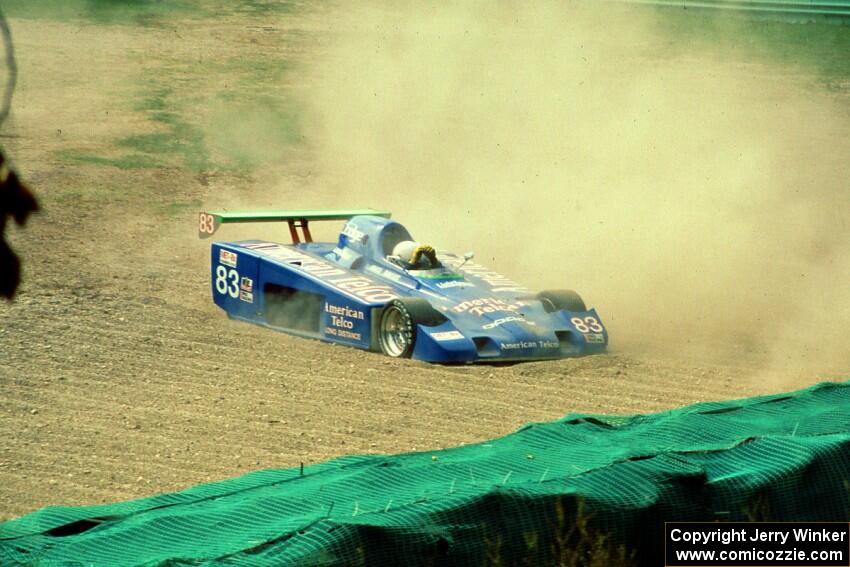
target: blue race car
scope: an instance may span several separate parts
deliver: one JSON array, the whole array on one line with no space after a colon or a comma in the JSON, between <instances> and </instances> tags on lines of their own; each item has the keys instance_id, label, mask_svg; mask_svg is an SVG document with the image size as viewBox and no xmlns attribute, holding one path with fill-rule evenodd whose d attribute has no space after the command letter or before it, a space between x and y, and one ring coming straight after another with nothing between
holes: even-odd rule
<instances>
[{"instance_id":1,"label":"blue race car","mask_svg":"<svg viewBox=\"0 0 850 567\"><path fill-rule=\"evenodd\" d=\"M408 357L438 363L549 359L604 352L609 336L595 309L588 310L579 295L569 290L535 292L473 261L471 253L460 256L417 243L403 225L390 219L390 212L367 210L340 210L200 213L199 237L211 237L223 223L264 222L287 222L293 243L287 245L261 240L212 243L211 258L212 291L214 302L231 317L293 334L385 353L393 357ZM309 221L347 220L336 243L312 242Z\"/></svg>"}]
</instances>

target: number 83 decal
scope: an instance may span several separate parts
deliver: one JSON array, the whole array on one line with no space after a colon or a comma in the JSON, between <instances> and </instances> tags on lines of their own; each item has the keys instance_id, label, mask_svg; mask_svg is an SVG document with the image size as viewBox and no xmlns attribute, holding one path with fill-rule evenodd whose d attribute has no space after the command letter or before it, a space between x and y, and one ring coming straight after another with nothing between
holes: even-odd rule
<instances>
[{"instance_id":1,"label":"number 83 decal","mask_svg":"<svg viewBox=\"0 0 850 567\"><path fill-rule=\"evenodd\" d=\"M574 327L580 332L584 334L591 332L596 333L600 333L603 331L603 327L599 321L593 316L583 317L583 319L579 317L574 317L570 320Z\"/></svg>"},{"instance_id":2,"label":"number 83 decal","mask_svg":"<svg viewBox=\"0 0 850 567\"><path fill-rule=\"evenodd\" d=\"M212 214L200 213L199 218L199 225L198 229L200 234L207 235L211 235L215 232L216 228L215 223L215 218Z\"/></svg>"},{"instance_id":3,"label":"number 83 decal","mask_svg":"<svg viewBox=\"0 0 850 567\"><path fill-rule=\"evenodd\" d=\"M240 277L236 269L229 269L219 264L216 269L215 287L218 293L223 294L221 295L227 294L234 298L239 298L239 281Z\"/></svg>"}]
</instances>

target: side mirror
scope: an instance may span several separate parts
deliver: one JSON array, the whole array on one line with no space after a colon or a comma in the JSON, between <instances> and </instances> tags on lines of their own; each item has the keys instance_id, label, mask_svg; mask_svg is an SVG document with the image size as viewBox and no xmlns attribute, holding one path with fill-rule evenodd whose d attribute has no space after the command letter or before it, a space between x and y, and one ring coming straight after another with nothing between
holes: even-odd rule
<instances>
[{"instance_id":1,"label":"side mirror","mask_svg":"<svg viewBox=\"0 0 850 567\"><path fill-rule=\"evenodd\" d=\"M464 266L467 262L473 258L474 258L474 253L472 252L466 252L463 256L464 260L463 261L457 268L458 270Z\"/></svg>"}]
</instances>

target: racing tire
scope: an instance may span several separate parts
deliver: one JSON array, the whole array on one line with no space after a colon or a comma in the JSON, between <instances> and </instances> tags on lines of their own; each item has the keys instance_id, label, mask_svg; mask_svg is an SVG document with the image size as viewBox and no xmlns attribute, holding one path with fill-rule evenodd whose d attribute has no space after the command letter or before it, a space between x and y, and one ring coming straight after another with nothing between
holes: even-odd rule
<instances>
[{"instance_id":1,"label":"racing tire","mask_svg":"<svg viewBox=\"0 0 850 567\"><path fill-rule=\"evenodd\" d=\"M537 293L537 298L541 301L547 313L551 313L560 310L564 310L574 312L582 312L587 311L586 305L577 292L570 290L548 290Z\"/></svg>"},{"instance_id":2,"label":"racing tire","mask_svg":"<svg viewBox=\"0 0 850 567\"><path fill-rule=\"evenodd\" d=\"M393 358L410 358L414 350L418 325L433 326L438 325L446 321L446 317L441 314L426 300L415 298L405 298L392 300L382 311L378 332L379 345L383 353Z\"/></svg>"}]
</instances>

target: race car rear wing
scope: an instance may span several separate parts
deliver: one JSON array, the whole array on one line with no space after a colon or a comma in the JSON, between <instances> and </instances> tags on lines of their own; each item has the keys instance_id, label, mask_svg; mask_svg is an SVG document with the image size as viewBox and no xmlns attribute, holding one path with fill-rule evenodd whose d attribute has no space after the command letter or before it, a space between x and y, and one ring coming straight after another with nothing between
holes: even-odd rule
<instances>
[{"instance_id":1,"label":"race car rear wing","mask_svg":"<svg viewBox=\"0 0 850 567\"><path fill-rule=\"evenodd\" d=\"M297 229L302 228L304 242L312 242L312 237L310 233L308 223L314 221L347 220L355 216L368 215L390 218L391 212L371 209L329 209L325 210L291 210L244 212L200 212L199 217L198 232L199 238L207 238L213 235L223 223L288 222L292 243L297 245L301 240Z\"/></svg>"}]
</instances>

